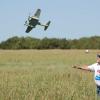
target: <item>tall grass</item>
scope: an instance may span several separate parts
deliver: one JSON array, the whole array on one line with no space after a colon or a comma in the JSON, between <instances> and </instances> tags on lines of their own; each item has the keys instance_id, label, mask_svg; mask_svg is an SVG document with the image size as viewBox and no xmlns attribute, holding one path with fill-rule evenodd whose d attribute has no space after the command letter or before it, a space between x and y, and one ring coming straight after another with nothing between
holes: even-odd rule
<instances>
[{"instance_id":1,"label":"tall grass","mask_svg":"<svg viewBox=\"0 0 100 100\"><path fill-rule=\"evenodd\" d=\"M91 64L95 62L96 60L96 54L99 50L92 50L87 54L82 50L22 50L16 51L18 50L13 51L9 50L1 50L0 53L0 100L95 100L95 84L93 78L93 73L77 70L72 68L72 66L78 64L78 65Z\"/></svg>"}]
</instances>

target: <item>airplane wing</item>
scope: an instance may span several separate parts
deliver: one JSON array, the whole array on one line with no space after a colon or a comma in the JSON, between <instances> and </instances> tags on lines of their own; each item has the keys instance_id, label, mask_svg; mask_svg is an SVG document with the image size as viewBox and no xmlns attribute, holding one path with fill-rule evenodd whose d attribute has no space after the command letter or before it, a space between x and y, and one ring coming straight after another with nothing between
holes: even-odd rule
<instances>
[{"instance_id":1,"label":"airplane wing","mask_svg":"<svg viewBox=\"0 0 100 100\"><path fill-rule=\"evenodd\" d=\"M28 26L26 30L26 33L28 33L34 28L29 26Z\"/></svg>"},{"instance_id":2,"label":"airplane wing","mask_svg":"<svg viewBox=\"0 0 100 100\"><path fill-rule=\"evenodd\" d=\"M37 9L37 10L34 15L34 17L39 18L40 17L41 9Z\"/></svg>"}]
</instances>

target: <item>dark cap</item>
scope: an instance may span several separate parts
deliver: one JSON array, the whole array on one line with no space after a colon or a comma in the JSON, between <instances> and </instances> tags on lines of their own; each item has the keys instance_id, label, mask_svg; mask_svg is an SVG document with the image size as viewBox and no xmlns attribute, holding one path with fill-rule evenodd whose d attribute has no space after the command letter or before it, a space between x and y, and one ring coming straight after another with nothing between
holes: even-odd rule
<instances>
[{"instance_id":1,"label":"dark cap","mask_svg":"<svg viewBox=\"0 0 100 100\"><path fill-rule=\"evenodd\" d=\"M100 58L100 54L97 54L97 57Z\"/></svg>"}]
</instances>

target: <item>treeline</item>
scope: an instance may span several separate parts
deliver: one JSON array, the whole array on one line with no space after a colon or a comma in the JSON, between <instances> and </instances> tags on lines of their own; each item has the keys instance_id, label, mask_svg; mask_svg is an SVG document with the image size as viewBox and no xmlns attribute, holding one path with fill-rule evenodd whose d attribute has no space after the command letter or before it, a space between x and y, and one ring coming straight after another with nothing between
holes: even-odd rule
<instances>
[{"instance_id":1,"label":"treeline","mask_svg":"<svg viewBox=\"0 0 100 100\"><path fill-rule=\"evenodd\" d=\"M53 38L48 38L38 39L30 37L16 37L18 36L10 38L9 39L0 43L0 49L100 49L100 36L95 36L87 38L85 37L79 39L67 40L65 38L61 39Z\"/></svg>"}]
</instances>

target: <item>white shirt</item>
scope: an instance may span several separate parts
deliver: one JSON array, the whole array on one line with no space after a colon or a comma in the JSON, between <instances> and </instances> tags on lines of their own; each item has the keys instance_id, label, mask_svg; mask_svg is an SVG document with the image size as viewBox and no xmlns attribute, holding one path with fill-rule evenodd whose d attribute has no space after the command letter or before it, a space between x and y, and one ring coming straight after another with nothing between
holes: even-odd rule
<instances>
[{"instance_id":1,"label":"white shirt","mask_svg":"<svg viewBox=\"0 0 100 100\"><path fill-rule=\"evenodd\" d=\"M96 63L94 64L93 64L89 66L88 65L88 69L95 72L94 77L94 78L96 85L99 85L100 87L100 64Z\"/></svg>"}]
</instances>

